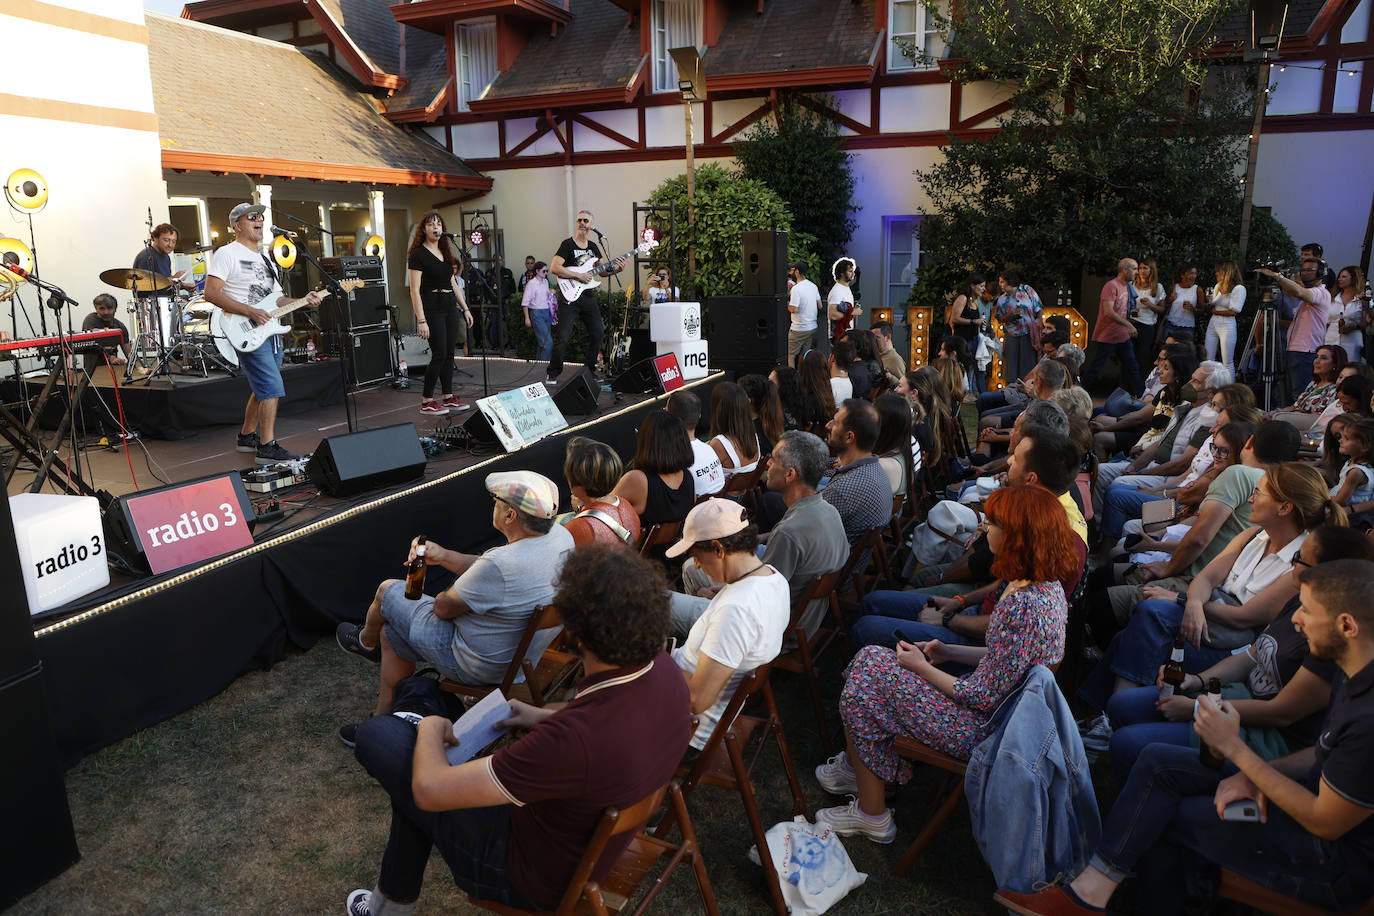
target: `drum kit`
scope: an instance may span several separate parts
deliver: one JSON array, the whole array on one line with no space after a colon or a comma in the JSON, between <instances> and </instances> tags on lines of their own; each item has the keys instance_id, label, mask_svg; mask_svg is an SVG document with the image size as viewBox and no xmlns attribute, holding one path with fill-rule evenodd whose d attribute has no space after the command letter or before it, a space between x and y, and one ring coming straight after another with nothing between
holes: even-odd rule
<instances>
[{"instance_id":1,"label":"drum kit","mask_svg":"<svg viewBox=\"0 0 1374 916\"><path fill-rule=\"evenodd\" d=\"M180 280L140 268L113 268L100 273L101 282L131 293L128 306L132 351L126 381L133 378L136 367L150 378L160 374L169 375L174 365L181 374L196 374L207 378L211 368L221 369L233 375L239 363L238 354L225 338L211 333L211 319L216 308L196 289L185 289Z\"/></svg>"}]
</instances>

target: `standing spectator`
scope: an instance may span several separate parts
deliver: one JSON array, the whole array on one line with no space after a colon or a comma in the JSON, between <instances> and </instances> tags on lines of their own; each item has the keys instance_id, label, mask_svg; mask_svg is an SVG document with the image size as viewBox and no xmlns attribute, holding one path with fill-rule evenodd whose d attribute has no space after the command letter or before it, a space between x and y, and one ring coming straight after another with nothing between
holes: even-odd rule
<instances>
[{"instance_id":1,"label":"standing spectator","mask_svg":"<svg viewBox=\"0 0 1374 916\"><path fill-rule=\"evenodd\" d=\"M670 269L666 265L660 267L651 275L642 295L643 300L650 305L672 301L678 301L680 292L676 287L672 285Z\"/></svg>"},{"instance_id":2,"label":"standing spectator","mask_svg":"<svg viewBox=\"0 0 1374 916\"><path fill-rule=\"evenodd\" d=\"M806 265L799 261L789 266L789 278L792 282L789 297L788 309L791 319L788 335L788 360L798 365L802 354L815 345L820 299L819 291L814 282L806 278Z\"/></svg>"},{"instance_id":3,"label":"standing spectator","mask_svg":"<svg viewBox=\"0 0 1374 916\"><path fill-rule=\"evenodd\" d=\"M980 297L986 287L986 281L981 274L971 273L955 296L948 312L948 321L952 333L961 337L968 342L970 350L976 350L979 334L982 330L984 322L978 307Z\"/></svg>"},{"instance_id":4,"label":"standing spectator","mask_svg":"<svg viewBox=\"0 0 1374 916\"><path fill-rule=\"evenodd\" d=\"M533 279L537 264L535 257L532 255L526 255L524 261L524 271L517 282L517 292L523 294L526 286L531 279Z\"/></svg>"},{"instance_id":5,"label":"standing spectator","mask_svg":"<svg viewBox=\"0 0 1374 916\"><path fill-rule=\"evenodd\" d=\"M893 329L891 323L884 321L877 321L870 326L870 330L873 335L877 345L878 357L887 376L890 385L895 386L906 370L906 363L893 345Z\"/></svg>"},{"instance_id":6,"label":"standing spectator","mask_svg":"<svg viewBox=\"0 0 1374 916\"><path fill-rule=\"evenodd\" d=\"M1332 301L1331 320L1328 326L1327 342L1340 344L1346 351L1350 363L1354 363L1360 360L1363 343L1363 332L1368 323L1367 303L1364 299L1365 278L1362 270L1356 264L1341 269L1336 278L1336 286ZM1333 330L1337 333L1338 340L1331 340Z\"/></svg>"},{"instance_id":7,"label":"standing spectator","mask_svg":"<svg viewBox=\"0 0 1374 916\"><path fill-rule=\"evenodd\" d=\"M1184 332L1196 340L1196 316L1202 303L1199 300L1199 288L1196 283L1198 272L1196 266L1190 263L1184 263L1176 274L1166 299L1167 312L1164 321L1164 335L1167 337L1177 332Z\"/></svg>"},{"instance_id":8,"label":"standing spectator","mask_svg":"<svg viewBox=\"0 0 1374 916\"><path fill-rule=\"evenodd\" d=\"M1054 496L1038 485L999 488L987 499L988 541L994 555L993 574L1009 583L994 610L987 630L986 647L946 646L938 640L898 644L896 651L875 645L861 648L847 669L839 706L847 740L846 750L815 769L818 782L828 793L857 796L848 805L817 810L815 819L844 835L861 834L878 843L891 843L896 827L884 797L885 784L908 782L912 766L891 748L894 736L907 736L965 761L990 730L992 714L1033 665L1055 665L1063 656L1067 603L1060 580L1068 577L1081 560L1076 539ZM948 662L973 666L973 672L956 678L934 666Z\"/></svg>"},{"instance_id":9,"label":"standing spectator","mask_svg":"<svg viewBox=\"0 0 1374 916\"><path fill-rule=\"evenodd\" d=\"M505 310L508 299L516 293L516 282L512 271L504 265L503 255L497 254L485 276L488 286L496 295L497 300L486 327L488 345L501 349L506 346L507 330L505 319Z\"/></svg>"},{"instance_id":10,"label":"standing spectator","mask_svg":"<svg viewBox=\"0 0 1374 916\"><path fill-rule=\"evenodd\" d=\"M1020 274L1014 270L1003 270L998 277L1001 294L995 304L995 313L1000 325L1003 346L1001 376L1005 384L1022 377L1036 362L1031 332L1032 327L1038 324L1042 308L1040 299L1033 288L1021 282Z\"/></svg>"},{"instance_id":11,"label":"standing spectator","mask_svg":"<svg viewBox=\"0 0 1374 916\"><path fill-rule=\"evenodd\" d=\"M1215 269L1216 285L1210 290L1207 303L1211 316L1206 330L1205 347L1206 359L1211 360L1219 359L1234 376L1234 356L1237 343L1236 334L1236 317L1242 311L1246 297L1246 289L1242 283L1239 268L1234 262L1226 261L1218 264Z\"/></svg>"},{"instance_id":12,"label":"standing spectator","mask_svg":"<svg viewBox=\"0 0 1374 916\"><path fill-rule=\"evenodd\" d=\"M549 287L547 276L547 265L540 260L533 265L532 276L521 278L522 298L525 326L533 329L537 344L536 360L547 361L551 356L553 340L552 336L553 310L556 304L556 296Z\"/></svg>"},{"instance_id":13,"label":"standing spectator","mask_svg":"<svg viewBox=\"0 0 1374 916\"><path fill-rule=\"evenodd\" d=\"M852 258L842 257L835 262L832 268L834 282L827 296L827 313L829 322L834 322L829 338L834 339L842 338L854 324L862 310L856 303L851 285L857 266Z\"/></svg>"},{"instance_id":14,"label":"standing spectator","mask_svg":"<svg viewBox=\"0 0 1374 916\"><path fill-rule=\"evenodd\" d=\"M1289 389L1295 395L1311 381L1313 360L1324 341L1328 314L1331 307L1331 296L1321 281L1320 261L1316 257L1303 256L1297 280L1287 279L1269 268L1260 268L1258 272L1276 280L1283 293L1300 301L1288 329L1285 363Z\"/></svg>"},{"instance_id":15,"label":"standing spectator","mask_svg":"<svg viewBox=\"0 0 1374 916\"><path fill-rule=\"evenodd\" d=\"M1109 357L1116 356L1120 368L1121 385L1129 391L1139 391L1143 385L1136 359L1132 340L1140 334L1128 317L1129 287L1135 277L1138 266L1133 258L1121 258L1116 276L1105 284L1100 295L1099 315L1091 336L1096 345L1093 357L1082 376L1082 387L1091 391L1093 382Z\"/></svg>"},{"instance_id":16,"label":"standing spectator","mask_svg":"<svg viewBox=\"0 0 1374 916\"><path fill-rule=\"evenodd\" d=\"M1144 366L1151 362L1156 351L1160 317L1168 311L1164 287L1159 281L1157 262L1148 258L1141 261L1129 291L1132 302L1130 317L1138 332L1134 344L1137 366Z\"/></svg>"}]
</instances>

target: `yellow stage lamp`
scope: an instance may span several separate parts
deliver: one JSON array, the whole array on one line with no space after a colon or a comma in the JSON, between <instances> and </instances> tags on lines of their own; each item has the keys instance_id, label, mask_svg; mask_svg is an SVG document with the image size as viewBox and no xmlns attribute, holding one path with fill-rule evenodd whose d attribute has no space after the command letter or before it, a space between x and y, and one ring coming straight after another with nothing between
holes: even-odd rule
<instances>
[{"instance_id":1,"label":"yellow stage lamp","mask_svg":"<svg viewBox=\"0 0 1374 916\"><path fill-rule=\"evenodd\" d=\"M27 211L37 211L43 208L48 198L48 188L45 181L40 174L31 169L21 168L11 173L5 185L5 194L11 205L17 209Z\"/></svg>"},{"instance_id":2,"label":"yellow stage lamp","mask_svg":"<svg viewBox=\"0 0 1374 916\"><path fill-rule=\"evenodd\" d=\"M384 258L385 254L385 246L384 241L381 236L373 234L365 242L362 249L364 255Z\"/></svg>"},{"instance_id":3,"label":"yellow stage lamp","mask_svg":"<svg viewBox=\"0 0 1374 916\"><path fill-rule=\"evenodd\" d=\"M0 257L8 264L12 264L21 268L26 271L32 270L33 262L30 250L22 241L12 238L0 238Z\"/></svg>"},{"instance_id":4,"label":"yellow stage lamp","mask_svg":"<svg viewBox=\"0 0 1374 916\"><path fill-rule=\"evenodd\" d=\"M297 255L296 247L292 241L285 236L278 236L273 239L272 246L273 257L278 266L287 271L294 265Z\"/></svg>"}]
</instances>

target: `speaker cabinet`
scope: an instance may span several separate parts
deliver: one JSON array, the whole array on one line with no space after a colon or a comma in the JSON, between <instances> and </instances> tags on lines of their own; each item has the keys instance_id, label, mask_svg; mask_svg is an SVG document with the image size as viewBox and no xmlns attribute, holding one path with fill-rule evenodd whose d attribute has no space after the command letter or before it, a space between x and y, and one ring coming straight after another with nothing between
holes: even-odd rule
<instances>
[{"instance_id":1,"label":"speaker cabinet","mask_svg":"<svg viewBox=\"0 0 1374 916\"><path fill-rule=\"evenodd\" d=\"M335 279L364 279L365 285L342 298L337 294L331 294L319 306L320 326L325 329L338 331L373 326L388 320L386 283L383 275L381 259L373 256L352 256L340 258L325 258L321 263L327 273Z\"/></svg>"},{"instance_id":2,"label":"speaker cabinet","mask_svg":"<svg viewBox=\"0 0 1374 916\"><path fill-rule=\"evenodd\" d=\"M662 381L651 358L636 363L612 381L612 388L615 392L631 394L663 394Z\"/></svg>"},{"instance_id":3,"label":"speaker cabinet","mask_svg":"<svg viewBox=\"0 0 1374 916\"><path fill-rule=\"evenodd\" d=\"M565 417L589 415L597 412L597 401L601 390L592 373L584 366L570 382L557 386L553 394L554 403Z\"/></svg>"},{"instance_id":4,"label":"speaker cabinet","mask_svg":"<svg viewBox=\"0 0 1374 916\"><path fill-rule=\"evenodd\" d=\"M786 293L787 271L788 233L777 231L747 231L742 233L742 253L743 291L745 295L763 295L768 296Z\"/></svg>"},{"instance_id":5,"label":"speaker cabinet","mask_svg":"<svg viewBox=\"0 0 1374 916\"><path fill-rule=\"evenodd\" d=\"M306 467L306 474L313 483L330 496L343 497L408 481L422 477L427 460L413 423L405 423L369 430L324 438L316 449Z\"/></svg>"},{"instance_id":6,"label":"speaker cabinet","mask_svg":"<svg viewBox=\"0 0 1374 916\"><path fill-rule=\"evenodd\" d=\"M493 428L482 410L477 409L461 424L465 431L472 437L473 441L481 445L488 446L499 445L500 441Z\"/></svg>"},{"instance_id":7,"label":"speaker cabinet","mask_svg":"<svg viewBox=\"0 0 1374 916\"><path fill-rule=\"evenodd\" d=\"M786 294L768 296L714 297L707 302L707 323L711 362L714 367L742 374L757 372L765 375L775 367L787 363L787 331L790 324Z\"/></svg>"},{"instance_id":8,"label":"speaker cabinet","mask_svg":"<svg viewBox=\"0 0 1374 916\"><path fill-rule=\"evenodd\" d=\"M352 331L341 335L343 342L351 348L348 377L350 387L355 389L389 381L395 376L395 370L388 325Z\"/></svg>"}]
</instances>

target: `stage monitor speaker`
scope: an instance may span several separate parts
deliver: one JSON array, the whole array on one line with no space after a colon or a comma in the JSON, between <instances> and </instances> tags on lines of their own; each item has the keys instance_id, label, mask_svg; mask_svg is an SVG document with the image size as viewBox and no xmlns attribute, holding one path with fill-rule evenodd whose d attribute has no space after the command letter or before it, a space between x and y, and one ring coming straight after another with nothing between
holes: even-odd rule
<instances>
[{"instance_id":1,"label":"stage monitor speaker","mask_svg":"<svg viewBox=\"0 0 1374 916\"><path fill-rule=\"evenodd\" d=\"M331 496L347 496L412 480L422 476L427 460L413 423L403 423L385 427L330 437L322 440L306 466L306 473L312 483Z\"/></svg>"},{"instance_id":2,"label":"stage monitor speaker","mask_svg":"<svg viewBox=\"0 0 1374 916\"><path fill-rule=\"evenodd\" d=\"M762 295L769 296L786 292L788 272L788 233L777 231L747 231L742 233L742 249L743 291L744 295Z\"/></svg>"},{"instance_id":3,"label":"stage monitor speaker","mask_svg":"<svg viewBox=\"0 0 1374 916\"><path fill-rule=\"evenodd\" d=\"M592 414L597 411L597 402L601 389L592 372L584 366L571 381L561 384L554 389L553 401L564 416L580 416Z\"/></svg>"},{"instance_id":4,"label":"stage monitor speaker","mask_svg":"<svg viewBox=\"0 0 1374 916\"><path fill-rule=\"evenodd\" d=\"M341 336L352 349L348 375L350 387L355 389L389 381L396 376L388 324L361 330L356 329Z\"/></svg>"},{"instance_id":5,"label":"stage monitor speaker","mask_svg":"<svg viewBox=\"0 0 1374 916\"><path fill-rule=\"evenodd\" d=\"M710 361L712 366L742 374L757 372L766 375L773 368L787 363L787 330L790 324L786 294L767 296L714 297L708 301L706 310L708 330L706 337L710 344Z\"/></svg>"},{"instance_id":6,"label":"stage monitor speaker","mask_svg":"<svg viewBox=\"0 0 1374 916\"><path fill-rule=\"evenodd\" d=\"M481 409L476 409L462 424L463 429L470 435L475 443L486 446L499 445L500 441L489 421Z\"/></svg>"},{"instance_id":7,"label":"stage monitor speaker","mask_svg":"<svg viewBox=\"0 0 1374 916\"><path fill-rule=\"evenodd\" d=\"M612 381L612 389L616 392L630 394L662 394L664 390L662 381L652 359L647 359L632 365Z\"/></svg>"},{"instance_id":8,"label":"stage monitor speaker","mask_svg":"<svg viewBox=\"0 0 1374 916\"><path fill-rule=\"evenodd\" d=\"M256 526L256 514L239 472L224 472L126 494L113 500L103 513L102 518L108 552L139 571L158 573L197 562L251 544L251 538L235 533L243 531L228 521L230 515L245 521L248 533ZM176 527L183 525L182 516L198 506L202 510L209 506L218 517L216 529L210 530L201 521L199 532L184 526L177 539L170 536L158 537L145 526L151 518L156 529L163 523ZM188 514L184 524L190 526L191 520Z\"/></svg>"}]
</instances>

